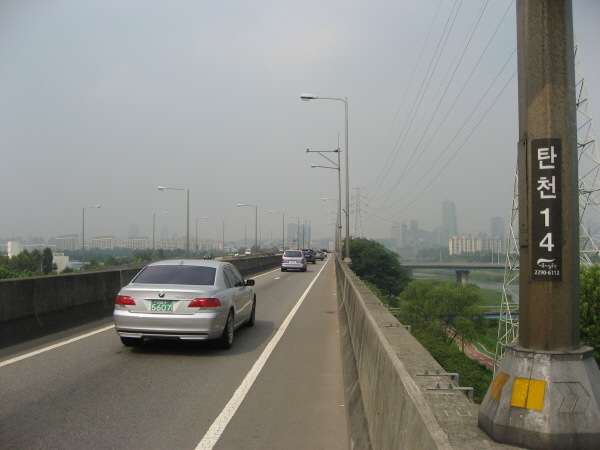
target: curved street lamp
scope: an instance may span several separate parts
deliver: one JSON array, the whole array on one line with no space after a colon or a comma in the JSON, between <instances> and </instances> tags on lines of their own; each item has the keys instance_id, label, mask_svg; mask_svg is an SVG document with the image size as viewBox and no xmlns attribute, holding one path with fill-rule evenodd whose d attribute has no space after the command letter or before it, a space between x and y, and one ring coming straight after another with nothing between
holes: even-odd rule
<instances>
[{"instance_id":1,"label":"curved street lamp","mask_svg":"<svg viewBox=\"0 0 600 450\"><path fill-rule=\"evenodd\" d=\"M189 259L189 189L187 188L176 188L160 186L159 185L158 190L179 190L186 191L187 195L187 205L186 226L186 259Z\"/></svg>"},{"instance_id":2,"label":"curved street lamp","mask_svg":"<svg viewBox=\"0 0 600 450\"><path fill-rule=\"evenodd\" d=\"M345 221L346 226L345 235L345 256L344 261L350 264L351 263L350 252L349 223L349 165L348 142L348 101L347 97L342 98L328 97L321 97L311 94L301 94L301 101L307 101L317 99L325 99L342 101L345 105L345 145L346 149L345 156L345 180L346 198Z\"/></svg>"}]
</instances>

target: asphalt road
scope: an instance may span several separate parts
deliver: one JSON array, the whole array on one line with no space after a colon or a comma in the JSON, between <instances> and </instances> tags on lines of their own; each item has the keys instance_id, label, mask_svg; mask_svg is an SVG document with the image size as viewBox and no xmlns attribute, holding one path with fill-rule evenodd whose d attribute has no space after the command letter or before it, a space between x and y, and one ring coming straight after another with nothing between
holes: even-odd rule
<instances>
[{"instance_id":1,"label":"asphalt road","mask_svg":"<svg viewBox=\"0 0 600 450\"><path fill-rule=\"evenodd\" d=\"M307 273L271 271L256 275L257 315L255 327L237 329L232 350L219 350L204 342L146 341L142 347L133 349L122 346L110 319L0 352L0 449L234 449L349 449L337 312L333 260L311 264Z\"/></svg>"}]
</instances>

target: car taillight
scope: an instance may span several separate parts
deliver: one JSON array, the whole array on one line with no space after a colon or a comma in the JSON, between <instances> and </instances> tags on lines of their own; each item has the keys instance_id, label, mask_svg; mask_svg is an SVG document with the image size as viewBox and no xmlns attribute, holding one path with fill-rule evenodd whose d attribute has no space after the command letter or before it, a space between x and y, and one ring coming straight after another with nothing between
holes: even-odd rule
<instances>
[{"instance_id":1,"label":"car taillight","mask_svg":"<svg viewBox=\"0 0 600 450\"><path fill-rule=\"evenodd\" d=\"M285 261L283 257L281 260L281 263L285 263Z\"/></svg>"},{"instance_id":2,"label":"car taillight","mask_svg":"<svg viewBox=\"0 0 600 450\"><path fill-rule=\"evenodd\" d=\"M189 303L188 307L211 308L216 308L221 307L221 304L218 298L197 298L195 299Z\"/></svg>"},{"instance_id":3,"label":"car taillight","mask_svg":"<svg viewBox=\"0 0 600 450\"><path fill-rule=\"evenodd\" d=\"M305 259L303 257L302 261L303 265L305 263Z\"/></svg>"},{"instance_id":4,"label":"car taillight","mask_svg":"<svg viewBox=\"0 0 600 450\"><path fill-rule=\"evenodd\" d=\"M123 305L121 306L130 305L136 305L134 299L129 296L119 295L117 295L115 302L116 305Z\"/></svg>"}]
</instances>

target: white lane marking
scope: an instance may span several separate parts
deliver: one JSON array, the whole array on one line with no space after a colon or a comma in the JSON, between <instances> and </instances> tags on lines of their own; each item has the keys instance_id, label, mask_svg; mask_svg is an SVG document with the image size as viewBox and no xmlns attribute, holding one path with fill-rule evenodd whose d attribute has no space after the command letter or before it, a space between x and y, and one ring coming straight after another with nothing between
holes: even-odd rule
<instances>
[{"instance_id":1,"label":"white lane marking","mask_svg":"<svg viewBox=\"0 0 600 450\"><path fill-rule=\"evenodd\" d=\"M323 270L325 266L324 264L319 272L302 295L279 328L275 335L269 343L237 389L228 403L208 430L205 435L196 448L196 450L212 450L218 441L222 434L256 379L271 354L286 330L289 324Z\"/></svg>"},{"instance_id":2,"label":"white lane marking","mask_svg":"<svg viewBox=\"0 0 600 450\"><path fill-rule=\"evenodd\" d=\"M274 272L276 272L280 269L274 269L274 270L258 275L255 277L248 277L252 279L253 279L268 275Z\"/></svg>"},{"instance_id":3,"label":"white lane marking","mask_svg":"<svg viewBox=\"0 0 600 450\"><path fill-rule=\"evenodd\" d=\"M114 325L115 324L108 326L80 336L73 338L67 340L35 351L10 359L0 363L0 367L8 365L13 363L48 351L88 337L102 332L114 328Z\"/></svg>"}]
</instances>

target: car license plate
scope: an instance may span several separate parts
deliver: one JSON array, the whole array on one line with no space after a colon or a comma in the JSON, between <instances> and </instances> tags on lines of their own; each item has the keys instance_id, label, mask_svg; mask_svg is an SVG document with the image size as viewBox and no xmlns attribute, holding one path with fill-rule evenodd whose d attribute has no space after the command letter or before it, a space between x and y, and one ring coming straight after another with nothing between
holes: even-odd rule
<instances>
[{"instance_id":1,"label":"car license plate","mask_svg":"<svg viewBox=\"0 0 600 450\"><path fill-rule=\"evenodd\" d=\"M171 301L158 300L156 300L151 301L151 306L150 310L156 312L172 312L173 310L173 302Z\"/></svg>"}]
</instances>

